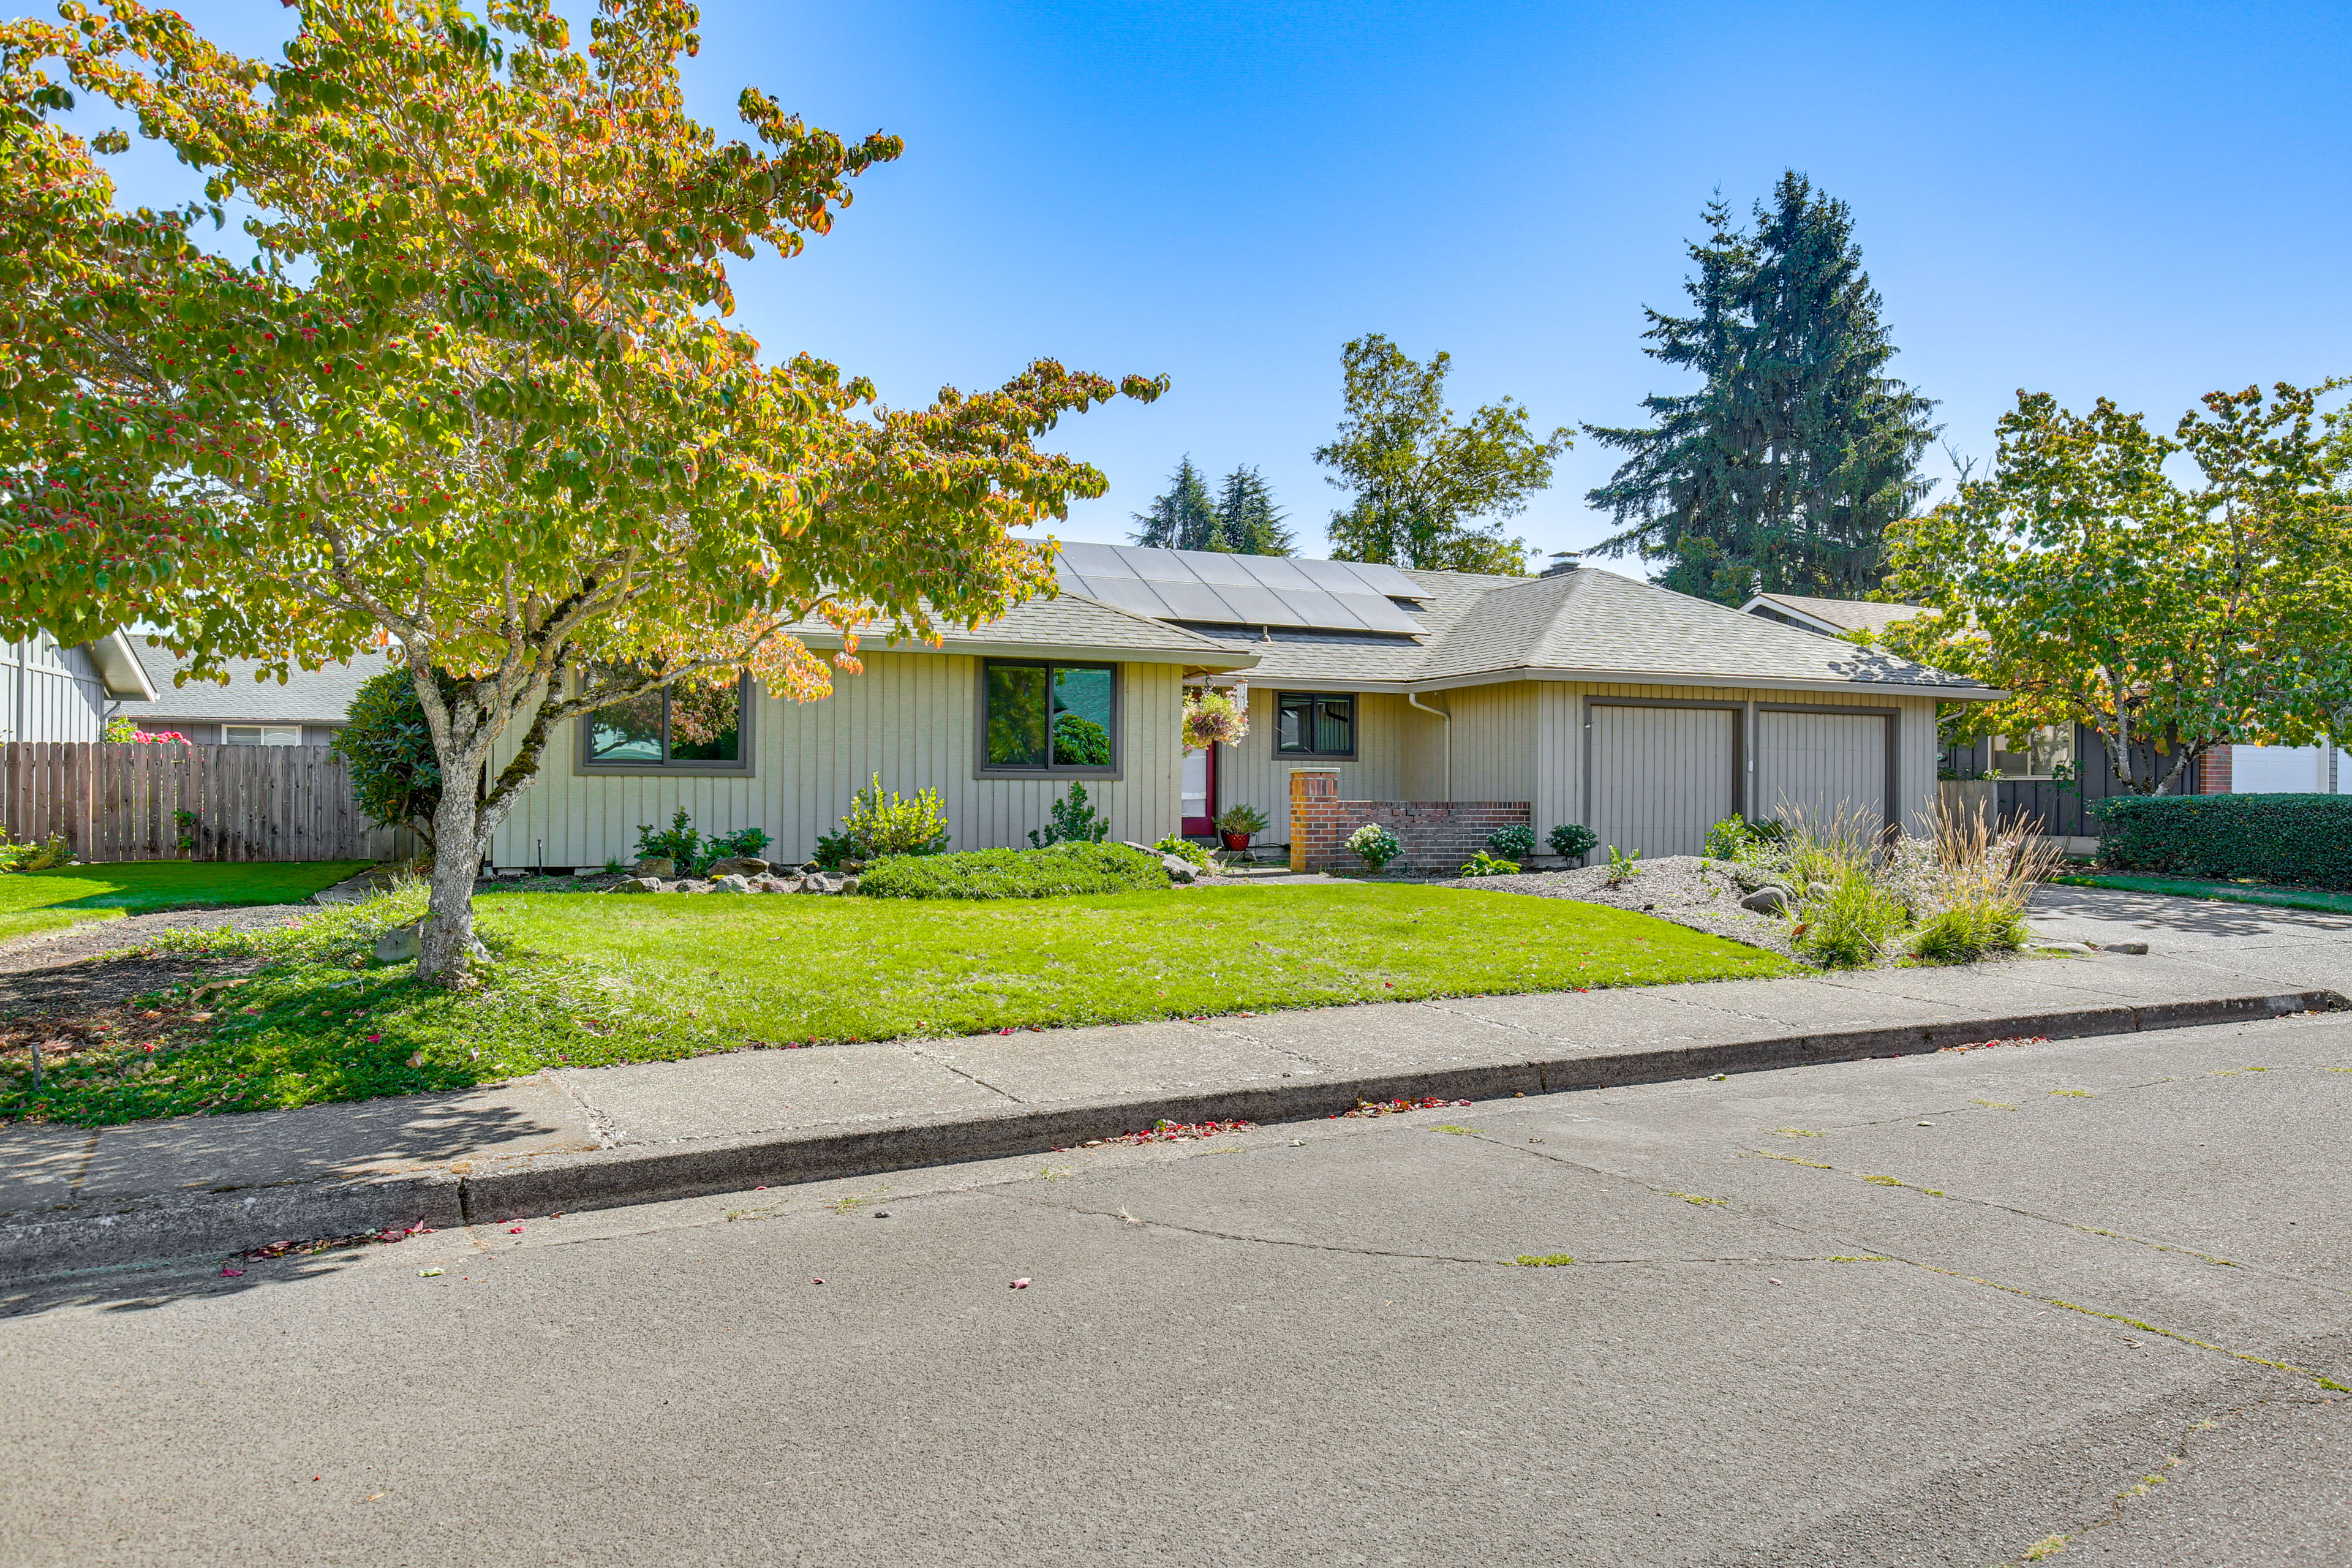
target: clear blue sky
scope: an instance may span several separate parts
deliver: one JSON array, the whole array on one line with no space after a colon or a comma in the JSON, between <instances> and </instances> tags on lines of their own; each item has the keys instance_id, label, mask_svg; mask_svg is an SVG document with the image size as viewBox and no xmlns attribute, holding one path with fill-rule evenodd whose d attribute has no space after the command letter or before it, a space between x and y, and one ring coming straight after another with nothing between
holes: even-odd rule
<instances>
[{"instance_id":1,"label":"clear blue sky","mask_svg":"<svg viewBox=\"0 0 2352 1568\"><path fill-rule=\"evenodd\" d=\"M1931 396L1962 452L1989 452L1992 422L2021 385L2082 406L2104 393L2166 425L2205 390L2352 372L2346 258L2352 253L2352 11L2319 5L1492 6L1488 5L795 4L725 0L704 7L705 51L690 71L699 111L731 134L734 95L750 83L845 136L882 129L906 138L906 156L860 181L856 205L801 258L740 270L740 318L776 355L806 349L874 378L889 402L925 402L940 384L992 384L1041 354L1108 374L1169 373L1174 389L1152 407L1116 405L1064 424L1052 439L1106 470L1110 494L1074 510L1064 537L1116 541L1183 452L1213 473L1259 463L1311 552L1335 497L1309 456L1338 419L1340 342L1378 330L1417 356L1450 349L1457 408L1508 393L1542 425L1633 421L1642 395L1682 384L1641 353L1642 306L1675 307L1698 208L1716 189L1743 209L1790 166L1847 202L1900 353L1894 371ZM1607 531L1581 497L1612 465L1584 437L1517 527L1542 549L1587 546ZM292 14L248 0L183 0L187 13L227 40L271 52Z\"/></svg>"}]
</instances>

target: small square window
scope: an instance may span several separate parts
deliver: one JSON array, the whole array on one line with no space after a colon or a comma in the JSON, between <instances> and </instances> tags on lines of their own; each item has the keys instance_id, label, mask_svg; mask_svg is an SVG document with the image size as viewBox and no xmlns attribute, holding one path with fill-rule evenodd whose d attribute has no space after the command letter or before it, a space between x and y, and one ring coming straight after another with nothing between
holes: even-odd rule
<instances>
[{"instance_id":1,"label":"small square window","mask_svg":"<svg viewBox=\"0 0 2352 1568\"><path fill-rule=\"evenodd\" d=\"M591 712L583 722L582 765L586 770L627 772L677 769L700 772L749 772L747 745L749 680L740 678L728 686L656 689Z\"/></svg>"},{"instance_id":2,"label":"small square window","mask_svg":"<svg viewBox=\"0 0 2352 1568\"><path fill-rule=\"evenodd\" d=\"M302 731L300 726L280 726L225 724L223 730L223 743L232 745L268 746L299 746L302 744Z\"/></svg>"},{"instance_id":3,"label":"small square window","mask_svg":"<svg viewBox=\"0 0 2352 1568\"><path fill-rule=\"evenodd\" d=\"M981 767L985 771L1065 772L1108 775L1118 769L1116 667L1111 666L989 660L983 668L982 690L983 745Z\"/></svg>"},{"instance_id":4,"label":"small square window","mask_svg":"<svg viewBox=\"0 0 2352 1568\"><path fill-rule=\"evenodd\" d=\"M2074 763L2072 727L2068 725L2042 726L2022 736L1993 738L1990 768L2005 778L2015 780L2050 779L2060 776L2059 769Z\"/></svg>"},{"instance_id":5,"label":"small square window","mask_svg":"<svg viewBox=\"0 0 2352 1568\"><path fill-rule=\"evenodd\" d=\"M1353 694L1277 692L1275 749L1277 756L1352 758L1356 755Z\"/></svg>"}]
</instances>

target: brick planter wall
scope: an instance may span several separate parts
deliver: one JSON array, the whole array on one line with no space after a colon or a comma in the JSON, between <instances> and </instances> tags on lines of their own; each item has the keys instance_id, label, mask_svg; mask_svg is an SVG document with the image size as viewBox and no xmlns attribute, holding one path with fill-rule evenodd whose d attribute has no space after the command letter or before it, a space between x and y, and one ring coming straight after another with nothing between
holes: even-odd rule
<instances>
[{"instance_id":1,"label":"brick planter wall","mask_svg":"<svg viewBox=\"0 0 2352 1568\"><path fill-rule=\"evenodd\" d=\"M1337 773L1298 769L1291 773L1290 866L1295 872L1360 868L1361 863L1343 847L1357 826L1374 822L1389 827L1403 847L1394 865L1417 870L1454 870L1486 847L1486 837L1502 826L1531 824L1530 804L1523 801L1351 801L1339 799Z\"/></svg>"}]
</instances>

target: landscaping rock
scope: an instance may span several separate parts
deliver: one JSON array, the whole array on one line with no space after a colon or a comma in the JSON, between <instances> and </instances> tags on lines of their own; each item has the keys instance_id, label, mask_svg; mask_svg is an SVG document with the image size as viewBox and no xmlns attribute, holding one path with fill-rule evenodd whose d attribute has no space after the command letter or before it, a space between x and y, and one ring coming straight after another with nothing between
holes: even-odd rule
<instances>
[{"instance_id":1,"label":"landscaping rock","mask_svg":"<svg viewBox=\"0 0 2352 1568\"><path fill-rule=\"evenodd\" d=\"M383 933L375 940L373 951L375 959L385 963L415 961L421 954L421 921L396 927Z\"/></svg>"},{"instance_id":2,"label":"landscaping rock","mask_svg":"<svg viewBox=\"0 0 2352 1568\"><path fill-rule=\"evenodd\" d=\"M821 873L810 873L802 878L799 884L799 891L808 894L831 894L838 891L838 884Z\"/></svg>"},{"instance_id":3,"label":"landscaping rock","mask_svg":"<svg viewBox=\"0 0 2352 1568\"><path fill-rule=\"evenodd\" d=\"M730 876L744 878L769 873L772 868L767 860L751 857L736 857L717 860L708 869L706 875L714 879L723 879Z\"/></svg>"},{"instance_id":4,"label":"landscaping rock","mask_svg":"<svg viewBox=\"0 0 2352 1568\"><path fill-rule=\"evenodd\" d=\"M714 892L735 894L750 894L752 890L746 878L739 874L722 874L712 879Z\"/></svg>"},{"instance_id":5,"label":"landscaping rock","mask_svg":"<svg viewBox=\"0 0 2352 1568\"><path fill-rule=\"evenodd\" d=\"M1815 881L1807 887L1807 897L1817 900L1828 898L1834 891L1829 883Z\"/></svg>"},{"instance_id":6,"label":"landscaping rock","mask_svg":"<svg viewBox=\"0 0 2352 1568\"><path fill-rule=\"evenodd\" d=\"M854 895L858 892L863 882L859 877L853 875L845 878L841 880L839 891L844 895Z\"/></svg>"},{"instance_id":7,"label":"landscaping rock","mask_svg":"<svg viewBox=\"0 0 2352 1568\"><path fill-rule=\"evenodd\" d=\"M697 894L706 894L713 891L716 885L708 880L694 879L683 879L666 886L664 890Z\"/></svg>"},{"instance_id":8,"label":"landscaping rock","mask_svg":"<svg viewBox=\"0 0 2352 1568\"><path fill-rule=\"evenodd\" d=\"M2149 951L2148 944L2143 941L2103 943L2099 951L2115 953L2136 955L2146 955Z\"/></svg>"},{"instance_id":9,"label":"landscaping rock","mask_svg":"<svg viewBox=\"0 0 2352 1568\"><path fill-rule=\"evenodd\" d=\"M1198 876L1198 868L1192 862L1173 854L1166 854L1161 857L1161 866L1175 883L1192 883Z\"/></svg>"},{"instance_id":10,"label":"landscaping rock","mask_svg":"<svg viewBox=\"0 0 2352 1568\"><path fill-rule=\"evenodd\" d=\"M1755 912L1776 916L1788 914L1793 903L1787 890L1780 887L1766 885L1742 898L1739 901L1740 907Z\"/></svg>"},{"instance_id":11,"label":"landscaping rock","mask_svg":"<svg viewBox=\"0 0 2352 1568\"><path fill-rule=\"evenodd\" d=\"M668 879L676 876L676 866L670 858L662 857L646 857L639 859L633 868L633 875L640 878Z\"/></svg>"},{"instance_id":12,"label":"landscaping rock","mask_svg":"<svg viewBox=\"0 0 2352 1568\"><path fill-rule=\"evenodd\" d=\"M629 894L657 893L665 890L663 882L658 879L648 875L625 879L605 891L610 893Z\"/></svg>"},{"instance_id":13,"label":"landscaping rock","mask_svg":"<svg viewBox=\"0 0 2352 1568\"><path fill-rule=\"evenodd\" d=\"M2095 950L2084 942L2042 942L2035 944L2035 951L2045 952L2082 955L2090 955Z\"/></svg>"}]
</instances>

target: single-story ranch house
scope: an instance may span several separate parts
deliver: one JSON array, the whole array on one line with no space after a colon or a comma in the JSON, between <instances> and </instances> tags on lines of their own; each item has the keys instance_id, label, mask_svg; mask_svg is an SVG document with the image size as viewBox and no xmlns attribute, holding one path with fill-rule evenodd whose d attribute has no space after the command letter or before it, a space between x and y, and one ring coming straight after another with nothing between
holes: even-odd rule
<instances>
[{"instance_id":1,"label":"single-story ranch house","mask_svg":"<svg viewBox=\"0 0 2352 1568\"><path fill-rule=\"evenodd\" d=\"M837 675L832 697L808 705L772 700L746 680L731 702L652 700L575 723L550 746L541 775L501 828L491 855L497 866L583 867L633 858L641 825L665 825L681 805L705 834L763 827L782 858L807 858L873 775L894 791L938 790L957 849L1025 845L1056 798L1082 781L1118 838L1149 842L1181 830L1204 834L1217 811L1248 804L1270 819L1260 845L1290 843L1294 789L1317 801L1318 823L1379 814L1403 823L1528 821L1540 837L1558 823L1583 822L1610 845L1652 857L1698 852L1706 826L1724 816L1845 807L1919 828L1937 795L1937 703L1997 699L2001 693L1965 679L1569 561L1536 578L1416 571L1359 563L1065 543L1057 597L1029 602L988 626L948 632L940 647L863 642L863 674ZM1246 686L1250 729L1242 742L1187 755L1180 724L1186 685Z\"/></svg>"},{"instance_id":2,"label":"single-story ranch house","mask_svg":"<svg viewBox=\"0 0 2352 1568\"><path fill-rule=\"evenodd\" d=\"M178 732L194 744L326 747L344 725L361 683L388 667L383 658L373 656L312 669L292 668L285 679L259 676L260 660L227 659L228 684L202 680L174 684L188 662L151 646L144 656L158 674L148 700L122 701L113 709L144 732Z\"/></svg>"}]
</instances>

